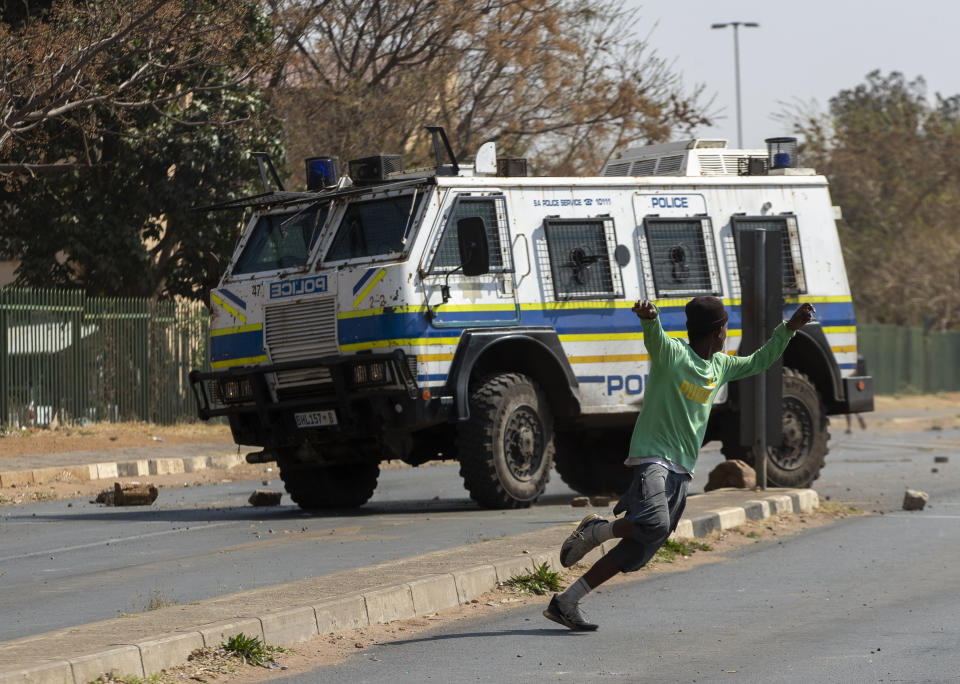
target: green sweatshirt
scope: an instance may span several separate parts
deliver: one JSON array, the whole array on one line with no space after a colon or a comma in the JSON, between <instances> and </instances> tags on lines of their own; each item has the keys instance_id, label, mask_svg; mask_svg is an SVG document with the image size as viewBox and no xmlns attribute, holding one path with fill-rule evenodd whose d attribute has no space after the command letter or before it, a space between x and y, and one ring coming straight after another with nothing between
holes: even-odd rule
<instances>
[{"instance_id":1,"label":"green sweatshirt","mask_svg":"<svg viewBox=\"0 0 960 684\"><path fill-rule=\"evenodd\" d=\"M724 383L753 375L765 370L781 356L794 333L786 328L786 322L781 322L765 345L749 356L741 357L718 352L708 360L701 358L688 344L666 336L658 316L651 319L641 319L644 343L650 356L650 371L644 395L642 409L634 428L626 465L636 464L640 459L659 457L680 465L693 474L715 395Z\"/></svg>"}]
</instances>

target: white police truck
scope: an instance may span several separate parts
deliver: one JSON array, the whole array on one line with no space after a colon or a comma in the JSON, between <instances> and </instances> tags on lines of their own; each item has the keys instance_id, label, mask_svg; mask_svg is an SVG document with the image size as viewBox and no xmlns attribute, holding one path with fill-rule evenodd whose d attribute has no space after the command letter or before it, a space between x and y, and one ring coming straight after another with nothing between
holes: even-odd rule
<instances>
[{"instance_id":1,"label":"white police truck","mask_svg":"<svg viewBox=\"0 0 960 684\"><path fill-rule=\"evenodd\" d=\"M737 233L760 224L776 234L782 247L784 312L805 301L816 305L817 319L797 333L784 354L782 398L783 442L768 449L768 479L775 486L806 486L819 475L827 450L828 416L873 410L872 384L858 367L854 313L826 179L809 169L793 168L785 152L728 149L724 140L693 140L632 149L605 165L599 177L527 177L523 159L497 159L492 144L483 145L469 169L459 166L440 131L447 158L433 129L438 164L428 169L402 171L396 154L350 161L348 175L337 178L335 158L308 159L308 192L271 191L218 207L253 206L253 213L219 286L211 292L210 372L194 371L191 378L201 418L227 416L236 444L263 447L247 457L252 462L275 461L291 498L305 509L361 506L373 495L382 461L398 459L414 466L438 458L457 459L466 488L481 507L528 507L541 495L553 466L570 487L585 494L620 492L630 481L623 462L647 378L649 360L632 306L637 299L654 300L668 335L685 338L684 303L696 294L721 296L730 313L727 352L737 353L742 325ZM753 449L741 446L738 390L736 382L718 395L706 440L721 439L726 457L754 461ZM272 167L258 156L265 187Z\"/></svg>"}]
</instances>

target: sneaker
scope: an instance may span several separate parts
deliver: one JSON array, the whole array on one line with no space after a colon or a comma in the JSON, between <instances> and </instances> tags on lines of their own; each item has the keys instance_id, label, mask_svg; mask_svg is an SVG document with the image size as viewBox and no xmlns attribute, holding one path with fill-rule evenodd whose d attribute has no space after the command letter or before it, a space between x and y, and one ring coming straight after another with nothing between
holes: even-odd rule
<instances>
[{"instance_id":1,"label":"sneaker","mask_svg":"<svg viewBox=\"0 0 960 684\"><path fill-rule=\"evenodd\" d=\"M564 608L558 600L558 596L556 593L543 613L546 618L575 631L594 631L598 629L598 625L587 622L580 612L578 604L570 608Z\"/></svg>"},{"instance_id":2,"label":"sneaker","mask_svg":"<svg viewBox=\"0 0 960 684\"><path fill-rule=\"evenodd\" d=\"M573 533L571 533L561 546L560 557L561 565L566 568L570 567L583 558L587 553L598 545L589 529L599 523L604 522L603 518L593 512L584 518Z\"/></svg>"}]
</instances>

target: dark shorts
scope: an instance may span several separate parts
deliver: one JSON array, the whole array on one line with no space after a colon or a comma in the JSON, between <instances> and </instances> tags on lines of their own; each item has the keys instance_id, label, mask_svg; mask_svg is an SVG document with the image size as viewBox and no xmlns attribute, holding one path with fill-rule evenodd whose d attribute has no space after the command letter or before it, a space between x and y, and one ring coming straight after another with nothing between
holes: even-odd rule
<instances>
[{"instance_id":1,"label":"dark shorts","mask_svg":"<svg viewBox=\"0 0 960 684\"><path fill-rule=\"evenodd\" d=\"M614 510L615 514L626 511L625 518L633 523L633 538L623 539L609 552L623 572L632 572L644 566L664 543L675 529L684 511L688 487L691 479L691 475L676 473L659 464L647 463L635 467L631 485Z\"/></svg>"}]
</instances>

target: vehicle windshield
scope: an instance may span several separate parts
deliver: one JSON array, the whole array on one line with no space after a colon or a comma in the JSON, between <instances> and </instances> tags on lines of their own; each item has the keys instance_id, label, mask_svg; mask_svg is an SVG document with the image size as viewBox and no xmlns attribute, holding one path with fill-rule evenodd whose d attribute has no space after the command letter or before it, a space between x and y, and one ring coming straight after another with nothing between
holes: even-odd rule
<instances>
[{"instance_id":1,"label":"vehicle windshield","mask_svg":"<svg viewBox=\"0 0 960 684\"><path fill-rule=\"evenodd\" d=\"M327 253L325 261L334 261L397 253L403 250L404 239L417 213L423 194L419 192L413 195L407 194L380 199L352 202L347 206L332 244Z\"/></svg>"},{"instance_id":2,"label":"vehicle windshield","mask_svg":"<svg viewBox=\"0 0 960 684\"><path fill-rule=\"evenodd\" d=\"M253 231L233 269L234 274L252 273L306 265L308 257L318 238L328 213L329 203L324 204L296 213L274 214L261 216L253 228Z\"/></svg>"}]
</instances>

